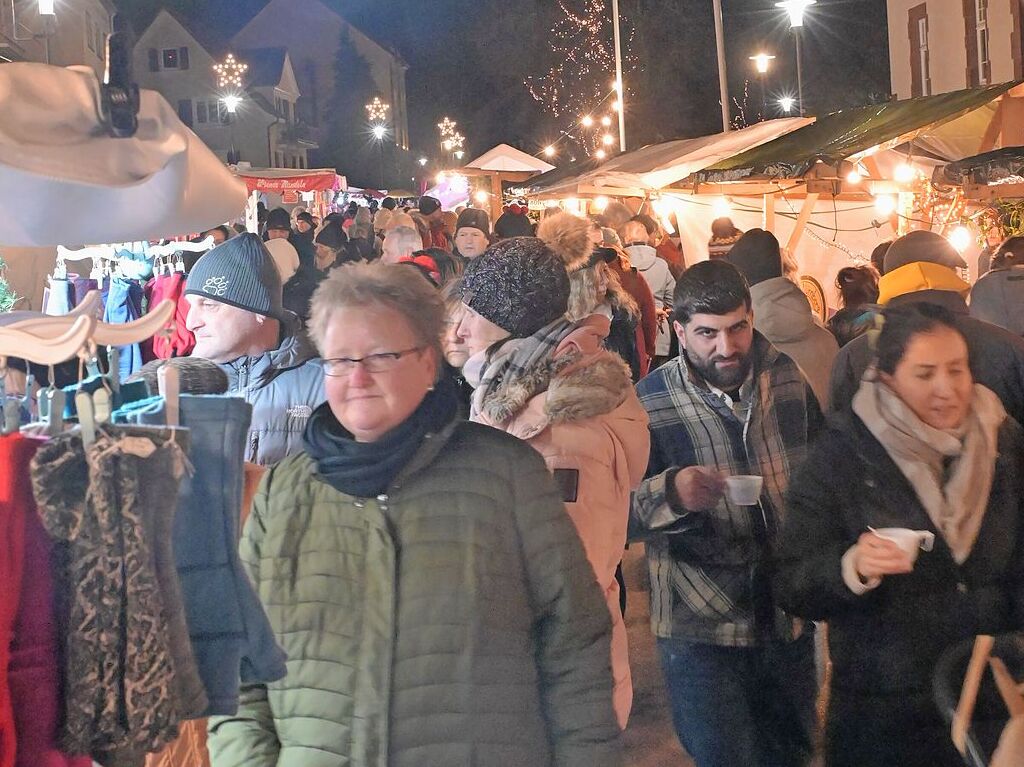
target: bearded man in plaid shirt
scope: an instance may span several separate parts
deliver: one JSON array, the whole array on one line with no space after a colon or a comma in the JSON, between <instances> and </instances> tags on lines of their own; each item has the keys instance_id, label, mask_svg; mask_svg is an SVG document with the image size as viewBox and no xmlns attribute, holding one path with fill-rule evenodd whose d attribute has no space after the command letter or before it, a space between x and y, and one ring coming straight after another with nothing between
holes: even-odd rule
<instances>
[{"instance_id":1,"label":"bearded man in plaid shirt","mask_svg":"<svg viewBox=\"0 0 1024 767\"><path fill-rule=\"evenodd\" d=\"M680 344L680 357L661 366L637 385L638 395L649 415L652 440L647 478L633 495L630 537L646 542L651 584L651 621L659 646L677 734L699 767L787 767L808 764L813 752L816 686L812 624L802 625L775 607L769 585L772 548L784 514L784 495L790 478L823 421L819 405L799 366L755 331L749 289L742 275L729 262L713 261L696 264L681 276L674 293L674 329ZM759 475L764 485L756 506L734 504L727 495L725 478L734 475Z\"/></svg>"}]
</instances>

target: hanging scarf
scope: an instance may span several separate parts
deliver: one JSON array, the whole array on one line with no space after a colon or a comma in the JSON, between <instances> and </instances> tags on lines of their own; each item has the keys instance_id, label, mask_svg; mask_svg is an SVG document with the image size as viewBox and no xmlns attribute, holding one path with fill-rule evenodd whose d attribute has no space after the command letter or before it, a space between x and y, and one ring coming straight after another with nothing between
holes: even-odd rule
<instances>
[{"instance_id":1,"label":"hanging scarf","mask_svg":"<svg viewBox=\"0 0 1024 767\"><path fill-rule=\"evenodd\" d=\"M550 363L553 354L565 336L575 329L575 324L562 317L545 326L529 337L509 340L470 357L463 369L464 378L475 388L471 404L471 421L482 412L486 403L499 391L503 391L511 404L500 412L492 413L491 417L497 422L505 421L515 415L532 397L546 390L556 370Z\"/></svg>"},{"instance_id":2,"label":"hanging scarf","mask_svg":"<svg viewBox=\"0 0 1024 767\"><path fill-rule=\"evenodd\" d=\"M338 421L326 402L315 410L306 427L303 437L305 451L316 461L318 473L335 489L348 495L365 498L383 494L420 448L426 435L439 432L457 416L458 404L454 384L445 378L432 391L428 392L415 412L401 424L374 442L358 442Z\"/></svg>"},{"instance_id":3,"label":"hanging scarf","mask_svg":"<svg viewBox=\"0 0 1024 767\"><path fill-rule=\"evenodd\" d=\"M865 376L853 401L853 409L911 484L934 525L941 533L958 564L963 564L970 554L977 537L987 506L994 477L998 432L1007 414L1000 400L992 391L978 384L974 386L970 409L964 423L956 429L944 430L935 429L921 421L893 390L879 380L872 368Z\"/></svg>"}]
</instances>

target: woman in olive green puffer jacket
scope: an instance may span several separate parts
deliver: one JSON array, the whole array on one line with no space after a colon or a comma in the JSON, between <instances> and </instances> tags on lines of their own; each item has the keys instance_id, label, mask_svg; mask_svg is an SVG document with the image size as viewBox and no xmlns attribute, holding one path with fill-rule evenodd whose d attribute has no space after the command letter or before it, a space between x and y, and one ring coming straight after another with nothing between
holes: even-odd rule
<instances>
[{"instance_id":1,"label":"woman in olive green puffer jacket","mask_svg":"<svg viewBox=\"0 0 1024 767\"><path fill-rule=\"evenodd\" d=\"M622 757L612 699L609 613L584 550L542 458L529 445L489 427L459 421L455 394L446 382L431 384L432 364L415 351L388 354L392 370L370 372L363 361L381 349L407 349L417 343L413 326L399 328L406 336L360 344L375 328L405 323L400 312L386 310L374 326L359 327L360 313L345 314L347 330L336 344L319 342L328 374L328 402L315 411L306 432L306 452L286 459L265 474L245 529L240 553L288 659L288 674L282 681L243 689L238 715L210 720L209 747L214 767L621 767ZM393 397L408 396L409 380L422 374L426 395L414 413L375 442L355 441L331 411L368 413L368 401L344 400L347 392L378 389ZM428 284L412 271L398 266L361 266L337 269L320 290L336 290L346 276ZM400 285L417 305L437 301L435 326L440 329L444 313L438 297L417 293L417 283ZM344 492L338 486L365 487L366 473L384 490Z\"/></svg>"}]
</instances>

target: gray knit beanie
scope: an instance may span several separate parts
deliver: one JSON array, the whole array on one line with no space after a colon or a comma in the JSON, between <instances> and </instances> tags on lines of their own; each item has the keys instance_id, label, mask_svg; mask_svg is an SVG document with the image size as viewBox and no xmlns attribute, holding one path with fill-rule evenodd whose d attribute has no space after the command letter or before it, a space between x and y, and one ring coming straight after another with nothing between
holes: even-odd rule
<instances>
[{"instance_id":1,"label":"gray knit beanie","mask_svg":"<svg viewBox=\"0 0 1024 767\"><path fill-rule=\"evenodd\" d=\"M198 295L258 314L280 320L286 319L282 301L282 285L279 273L272 256L258 236L250 232L231 239L214 248L198 260L189 275L186 284L185 295Z\"/></svg>"},{"instance_id":2,"label":"gray knit beanie","mask_svg":"<svg viewBox=\"0 0 1024 767\"><path fill-rule=\"evenodd\" d=\"M562 316L567 311L570 289L569 277L564 263L542 240L532 237L516 237L500 241L468 264L462 282L462 295L464 303L479 314L508 332L515 338L525 338Z\"/></svg>"}]
</instances>

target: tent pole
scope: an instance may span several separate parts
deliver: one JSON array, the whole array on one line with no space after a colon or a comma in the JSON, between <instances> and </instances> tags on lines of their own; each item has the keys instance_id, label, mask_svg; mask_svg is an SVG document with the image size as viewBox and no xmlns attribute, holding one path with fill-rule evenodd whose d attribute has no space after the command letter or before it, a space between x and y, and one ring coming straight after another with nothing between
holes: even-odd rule
<instances>
[{"instance_id":1,"label":"tent pole","mask_svg":"<svg viewBox=\"0 0 1024 767\"><path fill-rule=\"evenodd\" d=\"M730 111L724 35L724 25L722 11L722 0L713 0L714 18L719 76L720 93L723 128L723 132L730 132Z\"/></svg>"},{"instance_id":2,"label":"tent pole","mask_svg":"<svg viewBox=\"0 0 1024 767\"><path fill-rule=\"evenodd\" d=\"M819 198L819 193L808 193L805 198L792 233L787 244L787 247L791 255L795 258L795 252L813 212L815 205Z\"/></svg>"},{"instance_id":3,"label":"tent pole","mask_svg":"<svg viewBox=\"0 0 1024 767\"><path fill-rule=\"evenodd\" d=\"M776 219L776 198L774 193L770 193L763 195L763 230L770 232L774 232Z\"/></svg>"},{"instance_id":4,"label":"tent pole","mask_svg":"<svg viewBox=\"0 0 1024 767\"><path fill-rule=\"evenodd\" d=\"M491 172L491 226L493 226L502 212L503 205L502 182L498 172Z\"/></svg>"}]
</instances>

